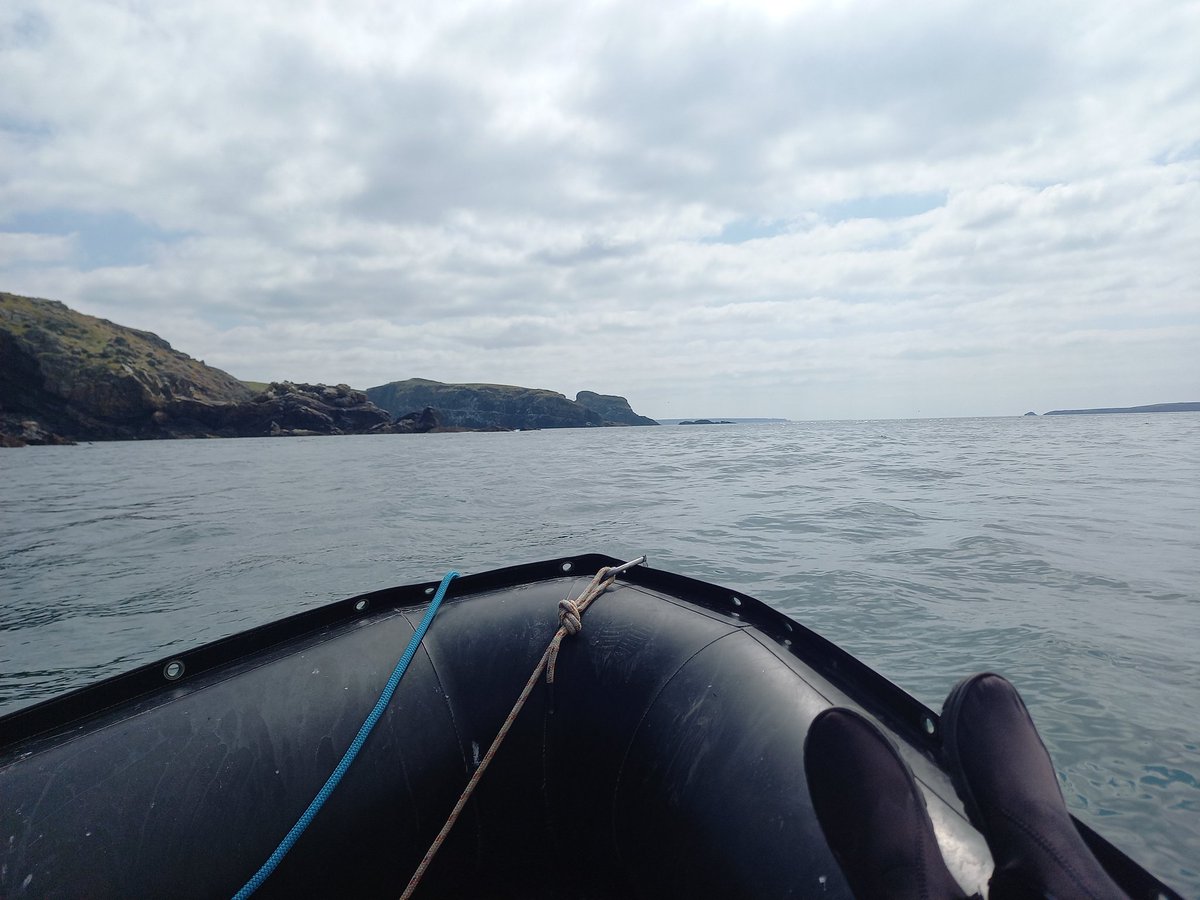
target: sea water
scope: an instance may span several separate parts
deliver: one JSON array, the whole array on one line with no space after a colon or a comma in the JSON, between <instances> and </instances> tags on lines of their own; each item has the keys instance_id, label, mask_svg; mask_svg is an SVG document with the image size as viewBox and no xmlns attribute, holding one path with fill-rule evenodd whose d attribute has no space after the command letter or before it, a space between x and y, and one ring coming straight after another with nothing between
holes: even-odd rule
<instances>
[{"instance_id":1,"label":"sea water","mask_svg":"<svg viewBox=\"0 0 1200 900\"><path fill-rule=\"evenodd\" d=\"M569 430L512 433L115 443L0 451L0 713L305 608L391 585L588 551L627 558L646 553L654 566L717 582L768 602L838 643L936 710L958 677L980 670L998 670L1019 685L1054 757L1068 804L1075 813L1185 894L1200 895L1200 470L1200 414L1178 414L812 423Z\"/></svg>"}]
</instances>

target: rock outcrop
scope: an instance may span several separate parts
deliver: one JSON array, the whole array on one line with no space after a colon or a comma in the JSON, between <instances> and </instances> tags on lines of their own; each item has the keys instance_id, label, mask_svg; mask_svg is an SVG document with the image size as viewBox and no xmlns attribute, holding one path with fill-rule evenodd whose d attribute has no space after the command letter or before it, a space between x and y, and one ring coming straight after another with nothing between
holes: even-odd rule
<instances>
[{"instance_id":1,"label":"rock outcrop","mask_svg":"<svg viewBox=\"0 0 1200 900\"><path fill-rule=\"evenodd\" d=\"M75 312L61 303L0 293L0 431L14 437L29 420L41 431L78 439L125 439L168 436L154 416L181 400L211 404L234 403L250 399L251 391L234 377L174 349L156 335Z\"/></svg>"},{"instance_id":2,"label":"rock outcrop","mask_svg":"<svg viewBox=\"0 0 1200 900\"><path fill-rule=\"evenodd\" d=\"M14 419L11 423L5 422L0 422L0 447L18 447L34 445L74 445L76 441L55 433L45 431L38 421L32 419L20 420Z\"/></svg>"},{"instance_id":3,"label":"rock outcrop","mask_svg":"<svg viewBox=\"0 0 1200 900\"><path fill-rule=\"evenodd\" d=\"M604 395L589 391L579 391L576 396L576 403L601 415L606 424L638 426L659 425L654 419L636 414L632 409L627 399L616 395Z\"/></svg>"},{"instance_id":4,"label":"rock outcrop","mask_svg":"<svg viewBox=\"0 0 1200 900\"><path fill-rule=\"evenodd\" d=\"M58 302L0 293L0 443L5 446L94 440L364 433L391 424L390 416L348 385L332 386L278 382L257 393L236 378L176 350L159 336L79 313Z\"/></svg>"},{"instance_id":5,"label":"rock outcrop","mask_svg":"<svg viewBox=\"0 0 1200 900\"><path fill-rule=\"evenodd\" d=\"M157 335L79 313L58 302L0 293L0 447L61 443L83 440L410 433L475 430L504 430L658 423L634 413L624 398L581 391L576 402L552 391L491 384L451 385L416 378L360 391L347 386L285 382L251 385L178 351Z\"/></svg>"},{"instance_id":6,"label":"rock outcrop","mask_svg":"<svg viewBox=\"0 0 1200 900\"><path fill-rule=\"evenodd\" d=\"M392 424L390 431L394 433L427 433L441 431L445 429L443 418L437 409L426 407L421 410L408 413L397 418Z\"/></svg>"},{"instance_id":7,"label":"rock outcrop","mask_svg":"<svg viewBox=\"0 0 1200 900\"><path fill-rule=\"evenodd\" d=\"M368 400L365 394L344 384L333 386L282 381L273 383L250 400L236 403L208 403L192 400L177 400L168 405L158 417L159 424L175 436L207 436L220 437L329 435L377 432L391 425L391 417Z\"/></svg>"},{"instance_id":8,"label":"rock outcrop","mask_svg":"<svg viewBox=\"0 0 1200 900\"><path fill-rule=\"evenodd\" d=\"M477 430L509 429L516 430L573 427L595 427L618 424L657 424L652 420L635 415L624 398L590 394L615 409L624 408L623 416L641 421L617 421L607 418L605 414L553 391L498 384L449 384L423 379L410 379L369 388L365 392L374 403L396 416L407 410L429 406L437 409L443 417L444 427Z\"/></svg>"}]
</instances>

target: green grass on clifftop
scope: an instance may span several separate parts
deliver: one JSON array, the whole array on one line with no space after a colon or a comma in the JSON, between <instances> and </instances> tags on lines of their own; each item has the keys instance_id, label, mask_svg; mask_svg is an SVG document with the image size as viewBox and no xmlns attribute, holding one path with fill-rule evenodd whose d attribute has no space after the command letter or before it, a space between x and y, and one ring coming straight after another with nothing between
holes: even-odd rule
<instances>
[{"instance_id":1,"label":"green grass on clifftop","mask_svg":"<svg viewBox=\"0 0 1200 900\"><path fill-rule=\"evenodd\" d=\"M154 334L74 311L60 302L33 298L0 292L0 331L7 333L23 351L38 360L46 377L64 387L80 378L133 375L153 394L163 391L179 395L217 401L244 400L253 392L230 375L172 348L168 342Z\"/></svg>"}]
</instances>

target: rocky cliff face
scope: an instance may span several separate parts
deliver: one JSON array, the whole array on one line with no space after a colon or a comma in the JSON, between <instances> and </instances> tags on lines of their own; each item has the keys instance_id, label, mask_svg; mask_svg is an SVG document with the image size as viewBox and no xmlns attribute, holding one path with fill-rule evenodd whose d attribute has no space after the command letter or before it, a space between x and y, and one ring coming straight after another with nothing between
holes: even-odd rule
<instances>
[{"instance_id":1,"label":"rocky cliff face","mask_svg":"<svg viewBox=\"0 0 1200 900\"><path fill-rule=\"evenodd\" d=\"M574 427L591 427L616 424L658 424L650 420L635 415L624 398L588 394L607 401L612 409L624 408L623 416L642 420L635 423L607 417L604 413L552 391L496 384L448 384L422 379L410 379L366 389L369 399L395 416L427 406L437 408L447 427L474 429L532 429Z\"/></svg>"},{"instance_id":2,"label":"rocky cliff face","mask_svg":"<svg viewBox=\"0 0 1200 900\"><path fill-rule=\"evenodd\" d=\"M639 415L634 412L626 398L614 395L603 395L588 391L579 391L576 397L576 403L599 414L608 424L637 426L646 425L658 425L659 423L651 418Z\"/></svg>"},{"instance_id":3,"label":"rocky cliff face","mask_svg":"<svg viewBox=\"0 0 1200 900\"><path fill-rule=\"evenodd\" d=\"M61 303L0 293L0 440L6 445L87 440L359 433L391 426L391 417L348 386L276 383L257 393L231 375L175 350L159 336L75 312Z\"/></svg>"},{"instance_id":4,"label":"rocky cliff face","mask_svg":"<svg viewBox=\"0 0 1200 900\"><path fill-rule=\"evenodd\" d=\"M283 381L271 383L266 389L249 400L235 403L209 403L191 400L179 400L168 405L159 417L162 427L174 433L166 436L202 436L225 437L327 435L363 433L389 433L393 424L389 415L367 400L366 395L343 384L333 386Z\"/></svg>"},{"instance_id":5,"label":"rocky cliff face","mask_svg":"<svg viewBox=\"0 0 1200 900\"><path fill-rule=\"evenodd\" d=\"M43 430L81 439L113 439L155 436L162 426L153 417L179 399L207 403L230 403L250 399L251 391L237 379L171 348L170 344L155 335L75 312L58 302L0 293L0 430L10 434L24 422L35 421Z\"/></svg>"},{"instance_id":6,"label":"rocky cliff face","mask_svg":"<svg viewBox=\"0 0 1200 900\"><path fill-rule=\"evenodd\" d=\"M252 387L175 349L156 335L75 312L61 303L0 293L0 447L91 440L259 436L523 429L658 423L634 413L624 398L581 392L576 402L552 391L490 384L452 385L414 378L358 392L348 386L279 382Z\"/></svg>"}]
</instances>

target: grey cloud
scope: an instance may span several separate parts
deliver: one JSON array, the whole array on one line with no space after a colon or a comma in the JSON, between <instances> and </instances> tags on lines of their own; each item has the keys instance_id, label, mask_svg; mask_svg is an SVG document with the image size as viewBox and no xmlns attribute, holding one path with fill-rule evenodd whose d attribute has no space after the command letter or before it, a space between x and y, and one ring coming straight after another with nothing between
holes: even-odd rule
<instances>
[{"instance_id":1,"label":"grey cloud","mask_svg":"<svg viewBox=\"0 0 1200 900\"><path fill-rule=\"evenodd\" d=\"M876 8L869 24L851 7L811 7L781 29L764 22L730 23L718 16L707 17L690 29L672 30L680 11L672 5L648 8L623 37L608 44L597 64L609 77L597 79L582 103L624 134L617 157L611 161L609 177L638 191L650 185L684 189L738 206L774 184L767 149L794 134L802 137L785 161L792 167L834 168L903 159L989 151L997 129L1011 136L1027 106L1040 103L1064 67L1053 48L1062 36L1039 30L1034 22L993 12L980 16L979 7ZM697 157L693 168L676 164L675 157Z\"/></svg>"},{"instance_id":2,"label":"grey cloud","mask_svg":"<svg viewBox=\"0 0 1200 900\"><path fill-rule=\"evenodd\" d=\"M941 412L997 412L1034 407L1037 386L1089 371L1098 392L1112 382L1103 360L1114 336L1140 329L1128 352L1165 385L1185 372L1187 328L1195 326L1200 177L1195 156L1200 107L1183 14L1168 3L1147 11L1107 3L1049 9L1044 4L798 5L794 14L769 20L737 6L530 3L320 7L263 4L117 4L80 0L70 8L23 2L0 15L0 277L5 289L58 298L119 321L160 331L176 345L246 376L319 378L365 384L418 375L618 391L662 409L751 386L767 391L748 414L907 414L897 395L941 398ZM111 248L88 241L102 222L116 222ZM817 383L852 400L816 404ZM1076 335L1054 354L1040 338Z\"/></svg>"},{"instance_id":3,"label":"grey cloud","mask_svg":"<svg viewBox=\"0 0 1200 900\"><path fill-rule=\"evenodd\" d=\"M554 266L567 267L581 264L592 263L603 260L622 259L638 254L644 249L641 244L614 244L592 239L572 249L564 251L550 250L540 252L534 255L533 259Z\"/></svg>"}]
</instances>

